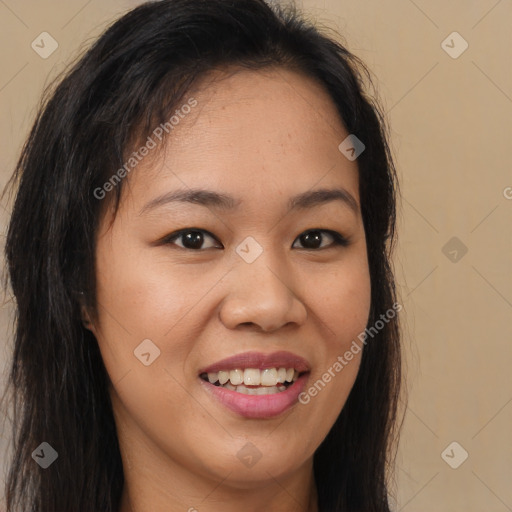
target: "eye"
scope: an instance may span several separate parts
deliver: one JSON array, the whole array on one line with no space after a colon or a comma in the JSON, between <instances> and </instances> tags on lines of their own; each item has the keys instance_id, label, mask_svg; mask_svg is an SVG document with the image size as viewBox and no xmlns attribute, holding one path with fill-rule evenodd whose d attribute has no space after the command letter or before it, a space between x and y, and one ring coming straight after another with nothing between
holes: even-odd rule
<instances>
[{"instance_id":1,"label":"eye","mask_svg":"<svg viewBox=\"0 0 512 512\"><path fill-rule=\"evenodd\" d=\"M216 248L212 246L208 247L202 247L206 235L206 238L211 238L212 240L216 240L214 236L206 230L193 228L187 228L174 233L166 237L163 241L164 244L175 244L176 239L177 240L181 239L183 241L182 245L176 244L180 247L186 249L197 250Z\"/></svg>"},{"instance_id":2,"label":"eye","mask_svg":"<svg viewBox=\"0 0 512 512\"><path fill-rule=\"evenodd\" d=\"M196 228L187 228L171 234L165 237L162 241L163 244L177 245L182 248L197 251L214 248L223 248L214 235L204 229ZM303 233L296 239L305 247L301 247L307 250L324 249L336 246L349 246L349 241L344 236L337 232L329 230L313 229ZM215 241L218 245L211 245L208 247L204 247L205 237ZM321 244L327 239L332 241L326 246ZM176 243L177 240L181 240L181 244Z\"/></svg>"},{"instance_id":3,"label":"eye","mask_svg":"<svg viewBox=\"0 0 512 512\"><path fill-rule=\"evenodd\" d=\"M304 248L308 250L315 249L323 249L335 246L342 246L344 247L349 245L349 241L339 233L334 231L328 230L312 229L314 230L309 230L301 234L296 240L298 240L305 246ZM327 246L320 246L324 240L325 235L327 235L327 239L331 239L332 243Z\"/></svg>"}]
</instances>

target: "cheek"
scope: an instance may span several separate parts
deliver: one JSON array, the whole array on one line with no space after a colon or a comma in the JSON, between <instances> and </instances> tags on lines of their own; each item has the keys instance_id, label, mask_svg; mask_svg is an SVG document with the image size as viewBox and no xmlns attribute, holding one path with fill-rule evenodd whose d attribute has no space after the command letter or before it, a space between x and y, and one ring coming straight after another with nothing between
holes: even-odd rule
<instances>
[{"instance_id":1,"label":"cheek","mask_svg":"<svg viewBox=\"0 0 512 512\"><path fill-rule=\"evenodd\" d=\"M120 245L115 252L111 252L108 259L99 255L98 262L98 298L104 309L102 326L117 323L116 329L122 329L132 334L132 338L149 337L162 338L184 318L194 305L198 303L208 290L208 285L198 267L188 268L185 273L180 267L171 268L169 261L147 258L147 251L134 249L129 247L124 248Z\"/></svg>"},{"instance_id":2,"label":"cheek","mask_svg":"<svg viewBox=\"0 0 512 512\"><path fill-rule=\"evenodd\" d=\"M316 351L320 364L312 373L302 401L305 410L314 417L310 434L312 440L317 440L328 433L342 409L357 377L364 347L358 336L365 331L369 316L371 301L371 285L367 261L364 253L360 253L342 264L334 271L326 275L309 276L308 301L318 320L317 327L321 332L322 345L317 346Z\"/></svg>"},{"instance_id":3,"label":"cheek","mask_svg":"<svg viewBox=\"0 0 512 512\"><path fill-rule=\"evenodd\" d=\"M119 424L136 425L147 437L152 439L176 460L186 466L195 456L195 463L200 464L200 455L190 450L190 446L196 445L204 451L204 432L196 426L212 423L205 412L194 400L187 389L194 379L183 371L189 353L195 339L195 328L200 322L194 321L194 308L213 283L208 286L200 275L192 279L189 272L165 272L164 264L148 264L134 252L121 252L110 252L108 261L99 252L98 265L98 291L100 331L97 337L104 362L112 383L111 396ZM214 421L211 430L222 440L222 431ZM148 366L144 364L144 355L150 353ZM182 443L172 443L178 437L182 438ZM204 283L198 286L190 286L195 282Z\"/></svg>"},{"instance_id":4,"label":"cheek","mask_svg":"<svg viewBox=\"0 0 512 512\"><path fill-rule=\"evenodd\" d=\"M350 345L351 341L365 329L368 321L371 303L371 284L367 261L364 253L360 254L355 254L345 261L341 262L337 269L327 272L319 272L314 278L310 278L307 292L308 302L331 335L328 339L332 339L331 347L340 350L346 345Z\"/></svg>"}]
</instances>

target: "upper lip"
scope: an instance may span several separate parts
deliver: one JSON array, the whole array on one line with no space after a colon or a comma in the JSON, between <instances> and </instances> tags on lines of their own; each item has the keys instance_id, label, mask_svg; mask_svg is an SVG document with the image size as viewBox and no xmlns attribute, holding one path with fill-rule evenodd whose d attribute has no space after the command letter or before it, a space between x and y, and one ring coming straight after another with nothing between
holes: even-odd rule
<instances>
[{"instance_id":1,"label":"upper lip","mask_svg":"<svg viewBox=\"0 0 512 512\"><path fill-rule=\"evenodd\" d=\"M266 354L254 351L238 354L221 360L200 370L198 374L209 373L214 373L224 370L228 370L252 368L260 369L273 368L295 368L299 373L310 371L310 365L308 361L302 357L287 351L279 351Z\"/></svg>"}]
</instances>

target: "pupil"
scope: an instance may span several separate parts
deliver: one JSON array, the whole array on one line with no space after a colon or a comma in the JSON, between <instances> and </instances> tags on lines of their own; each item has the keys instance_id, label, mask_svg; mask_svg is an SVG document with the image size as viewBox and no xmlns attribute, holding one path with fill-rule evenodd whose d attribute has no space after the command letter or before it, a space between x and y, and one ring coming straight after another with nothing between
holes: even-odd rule
<instances>
[{"instance_id":1,"label":"pupil","mask_svg":"<svg viewBox=\"0 0 512 512\"><path fill-rule=\"evenodd\" d=\"M201 246L203 242L203 236L201 232L197 231L190 231L190 232L185 233L183 242L185 247L193 249L199 249Z\"/></svg>"},{"instance_id":2,"label":"pupil","mask_svg":"<svg viewBox=\"0 0 512 512\"><path fill-rule=\"evenodd\" d=\"M305 247L312 248L316 248L320 246L321 244L321 235L319 231L311 231L301 236L301 242Z\"/></svg>"}]
</instances>

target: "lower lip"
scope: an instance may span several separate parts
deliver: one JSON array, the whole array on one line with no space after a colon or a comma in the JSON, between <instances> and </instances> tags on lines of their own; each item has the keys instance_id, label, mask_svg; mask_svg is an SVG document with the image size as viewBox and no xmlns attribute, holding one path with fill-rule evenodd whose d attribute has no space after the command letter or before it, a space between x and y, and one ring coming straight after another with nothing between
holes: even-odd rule
<instances>
[{"instance_id":1,"label":"lower lip","mask_svg":"<svg viewBox=\"0 0 512 512\"><path fill-rule=\"evenodd\" d=\"M207 392L229 409L242 416L253 419L263 419L276 417L290 408L298 402L298 397L305 387L309 373L305 373L284 391L272 394L264 395L248 395L227 389L220 386L216 386L198 377Z\"/></svg>"}]
</instances>

